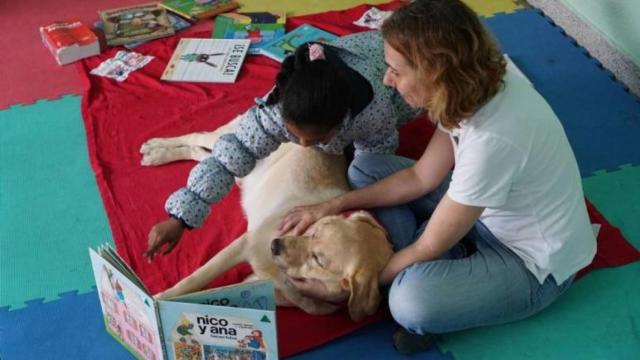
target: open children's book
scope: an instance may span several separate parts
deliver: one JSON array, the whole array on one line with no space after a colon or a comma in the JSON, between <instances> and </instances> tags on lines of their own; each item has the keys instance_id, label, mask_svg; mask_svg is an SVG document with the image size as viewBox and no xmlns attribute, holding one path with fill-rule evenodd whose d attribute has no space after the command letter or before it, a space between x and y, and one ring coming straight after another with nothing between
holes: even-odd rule
<instances>
[{"instance_id":1,"label":"open children's book","mask_svg":"<svg viewBox=\"0 0 640 360\"><path fill-rule=\"evenodd\" d=\"M166 300L155 300L135 273L109 245L102 245L96 250L90 249L90 256L104 319L106 330L138 359L153 360L165 359L182 360L238 358L274 360L278 358L276 333L274 292L273 283L266 281L249 282L199 292Z\"/></svg>"},{"instance_id":2,"label":"open children's book","mask_svg":"<svg viewBox=\"0 0 640 360\"><path fill-rule=\"evenodd\" d=\"M237 77L250 45L250 39L214 39L182 38L178 44L161 77L162 80L173 81L208 82L233 83Z\"/></svg>"}]
</instances>

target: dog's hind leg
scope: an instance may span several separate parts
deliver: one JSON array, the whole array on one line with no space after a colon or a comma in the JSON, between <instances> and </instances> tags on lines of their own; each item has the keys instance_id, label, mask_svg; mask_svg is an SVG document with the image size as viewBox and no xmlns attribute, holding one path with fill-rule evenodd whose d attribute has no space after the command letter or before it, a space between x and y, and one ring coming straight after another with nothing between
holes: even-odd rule
<instances>
[{"instance_id":1,"label":"dog's hind leg","mask_svg":"<svg viewBox=\"0 0 640 360\"><path fill-rule=\"evenodd\" d=\"M217 277L234 266L245 261L243 251L246 245L247 234L245 233L219 252L206 263L199 268L190 275L165 291L155 295L155 299L167 299L186 294L201 290L205 286Z\"/></svg>"}]
</instances>

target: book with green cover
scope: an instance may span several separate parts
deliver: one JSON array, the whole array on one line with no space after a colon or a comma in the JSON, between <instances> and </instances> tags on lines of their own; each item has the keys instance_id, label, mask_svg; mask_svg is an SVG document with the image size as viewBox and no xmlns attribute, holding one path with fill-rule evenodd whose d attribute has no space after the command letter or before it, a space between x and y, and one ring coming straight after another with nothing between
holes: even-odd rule
<instances>
[{"instance_id":1,"label":"book with green cover","mask_svg":"<svg viewBox=\"0 0 640 360\"><path fill-rule=\"evenodd\" d=\"M309 24L303 24L285 35L270 42L261 47L260 54L267 56L279 62L283 61L285 57L293 53L298 46L307 42L316 42L329 43L337 38L337 36L313 26Z\"/></svg>"},{"instance_id":2,"label":"book with green cover","mask_svg":"<svg viewBox=\"0 0 640 360\"><path fill-rule=\"evenodd\" d=\"M159 4L161 6L188 19L197 20L207 18L219 14L231 11L239 7L239 3L234 0L165 0Z\"/></svg>"},{"instance_id":3,"label":"book with green cover","mask_svg":"<svg viewBox=\"0 0 640 360\"><path fill-rule=\"evenodd\" d=\"M275 13L269 12L247 12L243 13L235 12L218 15L215 19L212 35L213 38L224 39L249 39L251 43L248 54L259 54L262 46L285 34L286 12L280 12Z\"/></svg>"}]
</instances>

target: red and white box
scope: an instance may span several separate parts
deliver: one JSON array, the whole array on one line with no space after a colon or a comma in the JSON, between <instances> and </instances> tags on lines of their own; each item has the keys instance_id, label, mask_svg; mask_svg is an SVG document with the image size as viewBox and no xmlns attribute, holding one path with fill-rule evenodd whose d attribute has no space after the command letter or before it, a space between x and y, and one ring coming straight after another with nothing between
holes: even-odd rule
<instances>
[{"instance_id":1,"label":"red and white box","mask_svg":"<svg viewBox=\"0 0 640 360\"><path fill-rule=\"evenodd\" d=\"M98 38L91 30L88 26L79 21L57 21L45 26L40 27L41 38L54 56L57 62L61 65L69 64L80 59L100 54L100 47Z\"/></svg>"}]
</instances>

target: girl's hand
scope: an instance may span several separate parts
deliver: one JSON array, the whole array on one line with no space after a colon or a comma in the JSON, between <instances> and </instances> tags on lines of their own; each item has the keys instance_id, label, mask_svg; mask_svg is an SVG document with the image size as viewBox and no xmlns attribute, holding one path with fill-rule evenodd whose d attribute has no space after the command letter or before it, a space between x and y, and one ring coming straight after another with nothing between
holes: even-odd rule
<instances>
[{"instance_id":1,"label":"girl's hand","mask_svg":"<svg viewBox=\"0 0 640 360\"><path fill-rule=\"evenodd\" d=\"M148 249L143 255L149 262L152 261L157 252L166 244L167 246L162 254L165 255L171 252L177 245L184 231L184 227L180 220L174 218L170 218L153 226L148 236Z\"/></svg>"},{"instance_id":2,"label":"girl's hand","mask_svg":"<svg viewBox=\"0 0 640 360\"><path fill-rule=\"evenodd\" d=\"M281 222L278 229L280 237L281 236L291 230L296 237L303 233L308 227L321 218L330 215L336 214L340 211L336 209L328 202L318 204L298 207L291 209Z\"/></svg>"}]
</instances>

